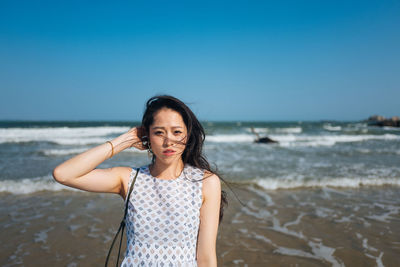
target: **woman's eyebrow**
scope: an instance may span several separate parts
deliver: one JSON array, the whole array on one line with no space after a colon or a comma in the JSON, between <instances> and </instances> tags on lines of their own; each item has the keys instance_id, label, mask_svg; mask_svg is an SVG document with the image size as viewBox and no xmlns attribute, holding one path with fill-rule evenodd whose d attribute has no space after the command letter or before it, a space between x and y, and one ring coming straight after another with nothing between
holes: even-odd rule
<instances>
[{"instance_id":1,"label":"woman's eyebrow","mask_svg":"<svg viewBox=\"0 0 400 267\"><path fill-rule=\"evenodd\" d=\"M156 126L152 127L152 129L165 129L166 127L159 126ZM170 128L179 128L183 129L183 127L181 126L173 126Z\"/></svg>"}]
</instances>

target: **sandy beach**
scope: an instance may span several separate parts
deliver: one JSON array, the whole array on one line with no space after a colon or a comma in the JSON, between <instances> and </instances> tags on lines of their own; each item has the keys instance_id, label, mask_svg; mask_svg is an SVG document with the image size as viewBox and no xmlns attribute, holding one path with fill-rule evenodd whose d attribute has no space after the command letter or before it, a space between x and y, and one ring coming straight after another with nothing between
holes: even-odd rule
<instances>
[{"instance_id":1,"label":"sandy beach","mask_svg":"<svg viewBox=\"0 0 400 267\"><path fill-rule=\"evenodd\" d=\"M361 188L356 190L322 189L304 189L267 191L252 185L234 185L233 189L245 206L242 205L229 193L230 203L219 231L217 244L218 266L396 266L400 249L400 189L395 187ZM54 192L43 191L28 195L1 194L1 266L99 266L103 264L107 252L122 216L123 206L122 198L116 195L66 191Z\"/></svg>"}]
</instances>

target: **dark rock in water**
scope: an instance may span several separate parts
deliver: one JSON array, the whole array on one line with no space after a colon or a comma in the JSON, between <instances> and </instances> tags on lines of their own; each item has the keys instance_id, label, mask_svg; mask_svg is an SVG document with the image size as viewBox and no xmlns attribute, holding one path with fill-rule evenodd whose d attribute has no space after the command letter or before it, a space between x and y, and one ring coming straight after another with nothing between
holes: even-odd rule
<instances>
[{"instance_id":1,"label":"dark rock in water","mask_svg":"<svg viewBox=\"0 0 400 267\"><path fill-rule=\"evenodd\" d=\"M397 116L392 117L390 118L386 118L382 116L378 115L375 115L370 117L365 121L370 125L382 127L386 126L393 127L400 127L400 118Z\"/></svg>"},{"instance_id":2,"label":"dark rock in water","mask_svg":"<svg viewBox=\"0 0 400 267\"><path fill-rule=\"evenodd\" d=\"M256 135L257 139L253 142L258 143L278 143L278 141L276 141L268 137L260 137L258 133L255 131L254 127L251 127L251 129L252 133Z\"/></svg>"},{"instance_id":3,"label":"dark rock in water","mask_svg":"<svg viewBox=\"0 0 400 267\"><path fill-rule=\"evenodd\" d=\"M278 143L278 141L276 141L268 137L261 137L263 138L259 138L255 140L255 143Z\"/></svg>"}]
</instances>

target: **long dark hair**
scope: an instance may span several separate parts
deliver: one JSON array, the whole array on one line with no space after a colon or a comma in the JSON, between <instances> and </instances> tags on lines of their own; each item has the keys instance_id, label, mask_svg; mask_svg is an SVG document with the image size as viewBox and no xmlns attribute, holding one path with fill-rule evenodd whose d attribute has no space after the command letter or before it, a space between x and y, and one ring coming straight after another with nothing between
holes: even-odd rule
<instances>
[{"instance_id":1,"label":"long dark hair","mask_svg":"<svg viewBox=\"0 0 400 267\"><path fill-rule=\"evenodd\" d=\"M216 174L222 181L226 182L216 170L212 170L210 165L203 153L203 146L205 138L205 132L203 127L194 114L187 105L177 98L167 95L159 95L150 98L147 102L146 105L142 120L142 129L144 130L142 140L144 146L149 146L149 129L154 120L154 114L162 108L169 108L179 113L182 117L187 129L187 136L185 144L186 146L184 151L181 156L184 164L188 163L190 165L208 171L209 175L205 175L204 179L209 178L212 174ZM225 191L221 190L221 199L219 219L219 224L222 220L225 206L228 205L227 197ZM154 163L155 157L153 154L152 162Z\"/></svg>"}]
</instances>

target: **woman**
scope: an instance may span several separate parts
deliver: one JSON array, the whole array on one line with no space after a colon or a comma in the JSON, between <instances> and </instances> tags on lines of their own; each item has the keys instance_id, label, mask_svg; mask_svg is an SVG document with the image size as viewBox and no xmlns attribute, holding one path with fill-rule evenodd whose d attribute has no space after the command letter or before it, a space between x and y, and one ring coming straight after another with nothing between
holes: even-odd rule
<instances>
[{"instance_id":1,"label":"woman","mask_svg":"<svg viewBox=\"0 0 400 267\"><path fill-rule=\"evenodd\" d=\"M216 241L218 226L223 214L223 205L227 204L225 194L221 189L220 179L210 168L209 164L201 152L205 136L203 128L191 110L182 101L170 96L155 96L148 100L141 127L136 127L112 140L95 147L68 160L56 167L53 172L55 180L65 185L87 191L117 193L128 202L127 227L127 249L121 266L217 266L216 251ZM152 162L147 166L140 167L130 199L126 200L129 187L137 170L130 167L115 167L107 169L95 169L103 161L132 146L142 150L147 149L152 155Z\"/></svg>"}]
</instances>

